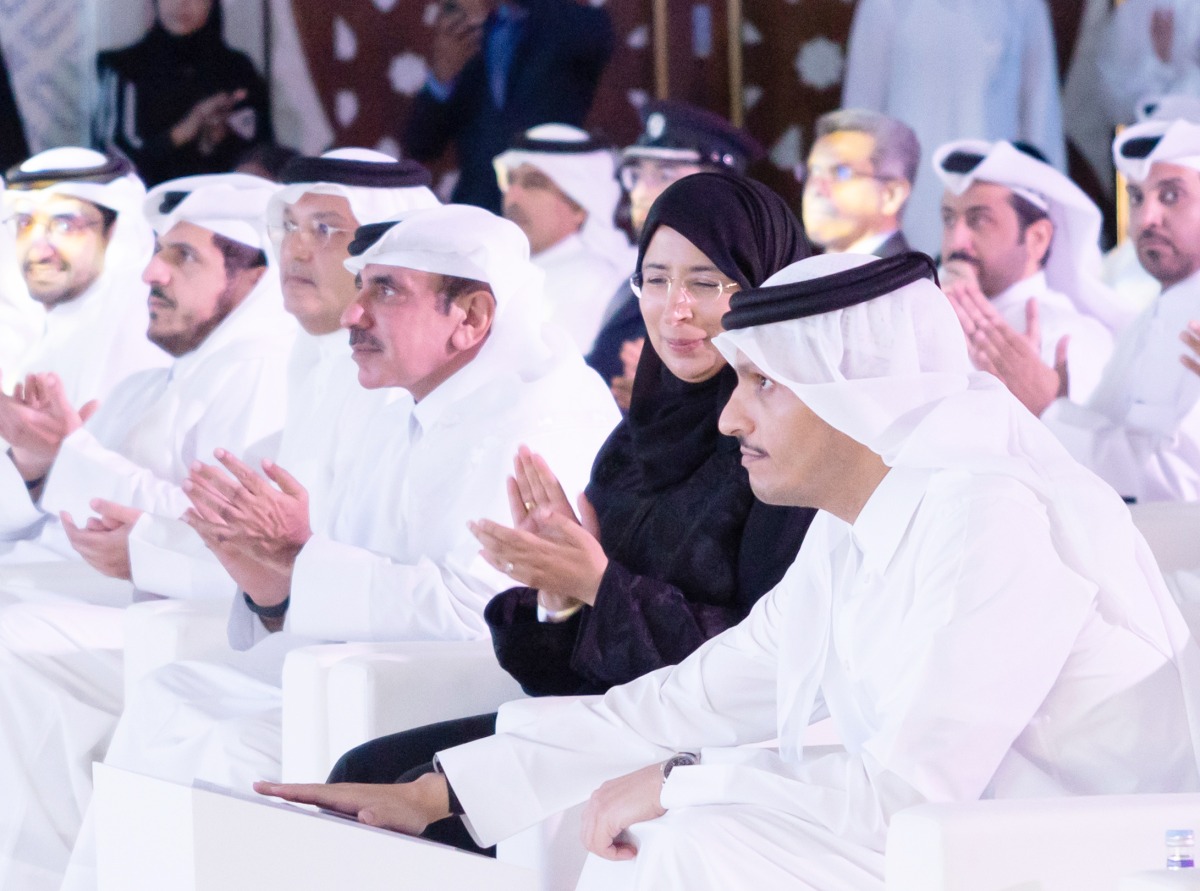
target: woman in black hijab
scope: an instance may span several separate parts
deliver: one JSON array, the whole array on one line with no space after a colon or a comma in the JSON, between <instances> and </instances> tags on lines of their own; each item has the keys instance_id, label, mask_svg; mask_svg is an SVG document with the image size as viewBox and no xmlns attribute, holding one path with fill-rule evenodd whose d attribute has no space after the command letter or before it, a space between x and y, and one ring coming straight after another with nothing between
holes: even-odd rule
<instances>
[{"instance_id":1,"label":"woman in black hijab","mask_svg":"<svg viewBox=\"0 0 1200 891\"><path fill-rule=\"evenodd\" d=\"M740 621L791 565L813 515L812 510L766 506L752 497L737 441L718 433L717 421L737 378L711 343L734 290L760 285L769 275L810 253L800 224L781 198L757 182L721 173L701 173L684 178L667 189L652 208L640 237L636 284L649 337L639 365L629 413L598 452L586 493L595 517L581 525L543 461L522 452L510 490L516 529L485 521L474 525L489 562L528 585L501 592L485 610L500 663L533 695L597 693L684 658L706 640ZM429 726L372 741L342 756L329 782L388 783L412 779L426 770L434 752L494 733L494 714ZM425 836L470 849L474 848L459 820L429 826Z\"/></svg>"},{"instance_id":2,"label":"woman in black hijab","mask_svg":"<svg viewBox=\"0 0 1200 891\"><path fill-rule=\"evenodd\" d=\"M756 181L720 173L699 173L669 187L652 207L639 239L637 282L649 338L638 368L629 414L597 454L586 495L594 510L606 565L581 598L553 597L554 589L579 589L579 581L530 570L530 535L482 522L478 533L493 564L532 585L502 592L485 611L500 662L532 696L597 693L684 658L706 640L743 619L755 601L778 581L793 559L812 513L766 506L753 499L736 441L717 432L717 420L736 383L736 376L711 344L734 289L758 286L767 276L810 253L801 227L780 197ZM586 576L587 553L570 560L547 548L549 558ZM557 615L584 604L562 622L538 621L539 589L544 620L549 606ZM721 293L682 296L680 279L697 289ZM683 274L666 289L672 257ZM513 510L520 517L526 497Z\"/></svg>"},{"instance_id":3,"label":"woman in black hijab","mask_svg":"<svg viewBox=\"0 0 1200 891\"><path fill-rule=\"evenodd\" d=\"M272 140L267 89L249 58L223 42L221 0L155 0L155 25L138 43L123 49L101 53L97 60L101 99L93 124L93 141L97 147L128 155L149 187L179 176L230 171L248 146Z\"/></svg>"}]
</instances>

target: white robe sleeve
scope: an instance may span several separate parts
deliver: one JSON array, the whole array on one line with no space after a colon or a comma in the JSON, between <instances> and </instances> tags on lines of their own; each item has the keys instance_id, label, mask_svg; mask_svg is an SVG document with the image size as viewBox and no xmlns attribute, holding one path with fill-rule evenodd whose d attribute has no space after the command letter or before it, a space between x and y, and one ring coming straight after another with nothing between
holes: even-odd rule
<instances>
[{"instance_id":1,"label":"white robe sleeve","mask_svg":"<svg viewBox=\"0 0 1200 891\"><path fill-rule=\"evenodd\" d=\"M890 0L860 0L856 8L849 37L841 106L848 108L861 108L884 112L888 110L888 91L891 74L891 50L896 21L895 11Z\"/></svg>"},{"instance_id":2,"label":"white robe sleeve","mask_svg":"<svg viewBox=\"0 0 1200 891\"><path fill-rule=\"evenodd\" d=\"M576 703L555 712L547 720L438 753L443 769L466 811L466 824L481 846L491 844L587 798L604 781L661 760L678 751L697 751L704 745L729 746L770 740L776 733L776 679L781 585L762 599L744 622L707 642L679 666L663 668L613 690L598 702Z\"/></svg>"},{"instance_id":3,"label":"white robe sleeve","mask_svg":"<svg viewBox=\"0 0 1200 891\"><path fill-rule=\"evenodd\" d=\"M184 521L143 514L130 532L129 545L132 580L138 590L169 598L190 600L231 598L236 592L237 585L196 533Z\"/></svg>"},{"instance_id":4,"label":"white robe sleeve","mask_svg":"<svg viewBox=\"0 0 1200 891\"><path fill-rule=\"evenodd\" d=\"M90 515L89 502L96 497L170 517L180 516L190 503L178 485L162 478L102 444L86 426L75 431L63 442L48 479L42 499L43 508L49 512L69 511L77 522Z\"/></svg>"},{"instance_id":5,"label":"white robe sleeve","mask_svg":"<svg viewBox=\"0 0 1200 891\"><path fill-rule=\"evenodd\" d=\"M0 539L22 537L31 531L45 516L30 499L28 490L23 479L13 463L6 455L0 453Z\"/></svg>"},{"instance_id":6,"label":"white robe sleeve","mask_svg":"<svg viewBox=\"0 0 1200 891\"><path fill-rule=\"evenodd\" d=\"M1098 386L1113 351L1113 338L1098 322L1094 324L1080 324L1076 326L1068 345L1068 379L1071 399L1078 403L1085 403ZM1044 360L1053 367L1053 350L1058 345L1049 338L1043 343Z\"/></svg>"},{"instance_id":7,"label":"white robe sleeve","mask_svg":"<svg viewBox=\"0 0 1200 891\"><path fill-rule=\"evenodd\" d=\"M1093 471L1124 497L1134 497L1140 500L1193 500L1198 496L1197 469L1192 466L1196 445L1182 432L1170 436L1149 427L1144 429L1116 422L1100 411L1058 398L1043 413L1041 419L1077 461Z\"/></svg>"},{"instance_id":8,"label":"white robe sleeve","mask_svg":"<svg viewBox=\"0 0 1200 891\"><path fill-rule=\"evenodd\" d=\"M970 801L984 796L1003 759L1030 723L1057 680L1093 607L1095 587L1064 566L1053 549L1043 509L1033 501L991 497L945 512L939 539L918 559L919 576L888 583L877 594L895 597L910 589L915 599L899 628L875 629L883 648L892 633L919 643L920 658L908 661L879 688L854 691L875 713L875 730L858 749L798 762L785 762L776 753L748 750L703 751L700 766L673 772L663 790L664 808L732 803L761 805L825 827L836 835L883 852L889 819L899 810L923 802ZM832 659L825 680L826 697L837 716L830 683L838 686L839 659ZM843 673L839 682L854 689L854 674Z\"/></svg>"},{"instance_id":9,"label":"white robe sleeve","mask_svg":"<svg viewBox=\"0 0 1200 891\"><path fill-rule=\"evenodd\" d=\"M448 640L474 639L488 636L482 612L489 599L509 581L478 558L463 566L436 563L425 556L411 564L315 534L300 552L294 565L287 624L289 631L314 638L332 640L380 641L417 639Z\"/></svg>"}]
</instances>

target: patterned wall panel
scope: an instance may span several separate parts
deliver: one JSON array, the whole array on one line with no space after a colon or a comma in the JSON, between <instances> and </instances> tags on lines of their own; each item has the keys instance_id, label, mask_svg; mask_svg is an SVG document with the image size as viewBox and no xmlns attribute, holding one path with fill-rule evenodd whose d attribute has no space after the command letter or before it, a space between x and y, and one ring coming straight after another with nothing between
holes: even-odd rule
<instances>
[{"instance_id":1,"label":"patterned wall panel","mask_svg":"<svg viewBox=\"0 0 1200 891\"><path fill-rule=\"evenodd\" d=\"M30 2L26 0L0 0L0 37L31 151L37 151L57 145L77 143L86 138L91 77L92 39L90 8L85 0L77 2Z\"/></svg>"}]
</instances>

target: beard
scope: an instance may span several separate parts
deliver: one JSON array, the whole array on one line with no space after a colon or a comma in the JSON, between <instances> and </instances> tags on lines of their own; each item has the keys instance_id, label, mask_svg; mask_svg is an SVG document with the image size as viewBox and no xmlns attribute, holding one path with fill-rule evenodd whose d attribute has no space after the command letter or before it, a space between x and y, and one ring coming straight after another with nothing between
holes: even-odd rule
<instances>
[{"instance_id":1,"label":"beard","mask_svg":"<svg viewBox=\"0 0 1200 891\"><path fill-rule=\"evenodd\" d=\"M227 280L226 287L217 297L212 313L206 319L198 319L186 311L179 312L178 300L169 296L158 286L151 286L150 294L168 304L167 308L179 323L171 331L157 332L152 327L147 332L147 339L176 359L198 348L207 338L243 301L250 291L240 292L240 283L235 280ZM152 323L163 310L150 309Z\"/></svg>"}]
</instances>

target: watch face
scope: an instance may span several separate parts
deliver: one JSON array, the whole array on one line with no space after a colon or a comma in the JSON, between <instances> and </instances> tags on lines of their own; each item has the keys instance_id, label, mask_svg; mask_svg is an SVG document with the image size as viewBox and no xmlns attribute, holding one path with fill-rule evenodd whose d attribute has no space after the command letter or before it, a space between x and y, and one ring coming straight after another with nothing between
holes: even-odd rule
<instances>
[{"instance_id":1,"label":"watch face","mask_svg":"<svg viewBox=\"0 0 1200 891\"><path fill-rule=\"evenodd\" d=\"M662 772L664 780L668 777L673 769L678 766L692 766L698 763L699 759L696 755L688 753L682 753L673 756L663 763Z\"/></svg>"}]
</instances>

